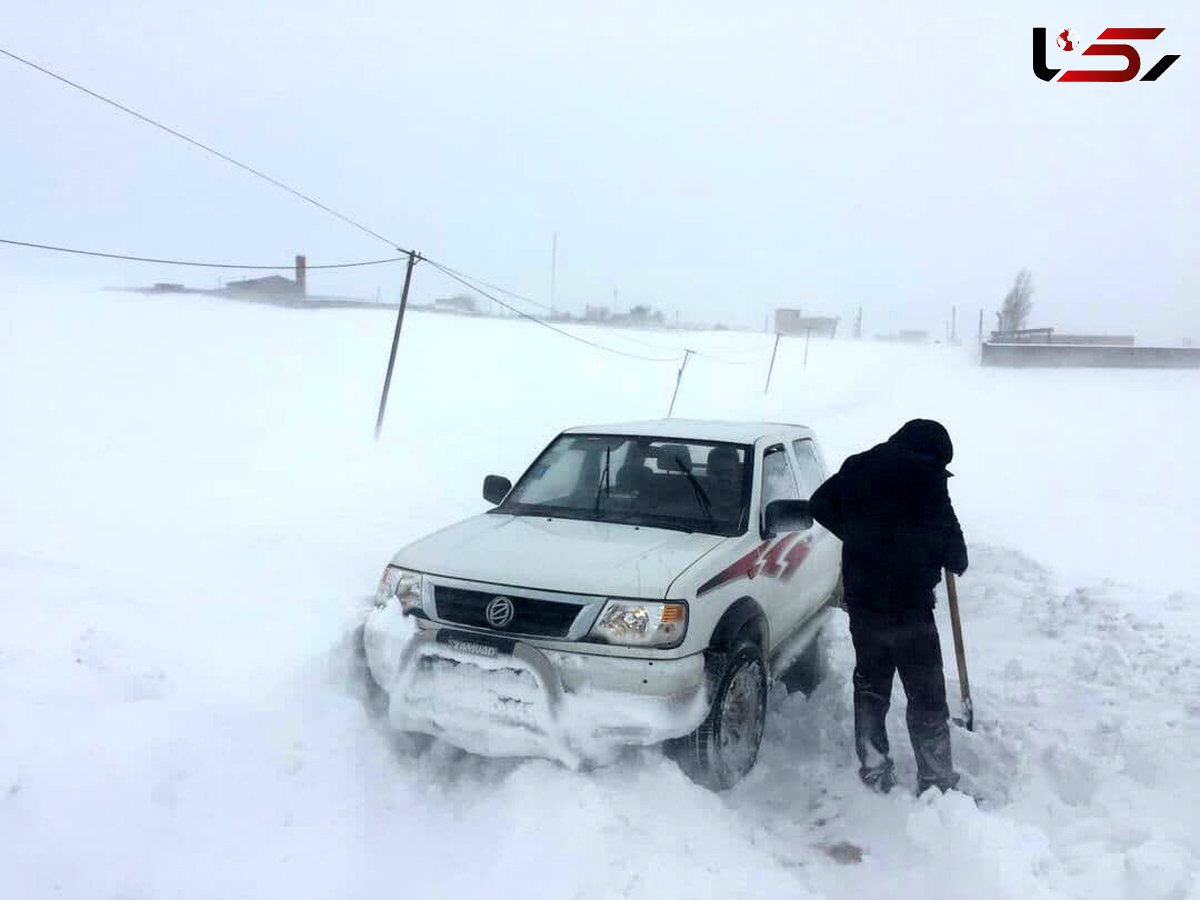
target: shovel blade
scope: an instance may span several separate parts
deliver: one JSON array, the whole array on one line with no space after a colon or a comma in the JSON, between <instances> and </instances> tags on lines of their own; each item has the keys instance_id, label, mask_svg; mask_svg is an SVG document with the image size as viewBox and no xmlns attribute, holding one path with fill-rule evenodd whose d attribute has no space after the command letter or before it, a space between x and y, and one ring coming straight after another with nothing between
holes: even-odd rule
<instances>
[{"instance_id":1,"label":"shovel blade","mask_svg":"<svg viewBox=\"0 0 1200 900\"><path fill-rule=\"evenodd\" d=\"M970 698L964 698L962 706L962 715L959 717L952 717L952 723L969 731L974 731L974 722L973 705Z\"/></svg>"}]
</instances>

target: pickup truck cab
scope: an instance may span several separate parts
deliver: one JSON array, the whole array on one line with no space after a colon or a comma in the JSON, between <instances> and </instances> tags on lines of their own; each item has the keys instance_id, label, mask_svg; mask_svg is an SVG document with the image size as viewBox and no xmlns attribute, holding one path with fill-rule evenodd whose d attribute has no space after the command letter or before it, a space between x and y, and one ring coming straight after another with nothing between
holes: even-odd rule
<instances>
[{"instance_id":1,"label":"pickup truck cab","mask_svg":"<svg viewBox=\"0 0 1200 900\"><path fill-rule=\"evenodd\" d=\"M730 786L751 770L763 733L767 688L773 676L805 689L819 677L818 635L840 586L840 542L807 515L807 499L827 475L815 435L803 425L671 420L572 428L556 436L514 485L505 477L488 475L482 490L491 510L420 539L396 553L386 570L362 633L367 668L395 729L432 735L480 755L543 755L572 765L609 760L627 745L665 744L691 778L717 789Z\"/></svg>"}]
</instances>

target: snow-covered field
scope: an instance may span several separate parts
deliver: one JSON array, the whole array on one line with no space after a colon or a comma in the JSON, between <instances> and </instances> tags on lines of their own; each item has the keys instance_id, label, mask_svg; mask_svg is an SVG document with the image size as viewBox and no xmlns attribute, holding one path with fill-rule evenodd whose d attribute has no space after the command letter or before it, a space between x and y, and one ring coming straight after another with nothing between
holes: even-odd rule
<instances>
[{"instance_id":1,"label":"snow-covered field","mask_svg":"<svg viewBox=\"0 0 1200 900\"><path fill-rule=\"evenodd\" d=\"M972 567L960 584L979 731L954 735L958 764L991 800L982 810L961 796L868 795L859 787L852 762L848 633L840 616L832 640L836 674L811 698L773 694L766 746L753 776L724 796L699 790L654 751L582 774L542 761L490 761L436 747L419 755L374 728L348 679L343 640L391 551L429 529L481 510L480 481L489 471L514 475L561 426L665 415L677 368L605 355L528 324L411 315L406 327L384 440L370 439L393 318L373 311L291 311L203 299L5 288L0 294L0 874L0 898L289 898L394 897L647 898L1199 898L1200 580L1198 372L983 371L967 349L814 342L804 368L801 341L784 341L770 397L761 392L771 341L766 335L579 332L638 354L683 345L745 365L693 358L681 387L677 415L798 419L819 429L832 462L881 439L912 415L944 420L957 443L952 490L972 551ZM898 687L891 727L902 779L914 780Z\"/></svg>"}]
</instances>

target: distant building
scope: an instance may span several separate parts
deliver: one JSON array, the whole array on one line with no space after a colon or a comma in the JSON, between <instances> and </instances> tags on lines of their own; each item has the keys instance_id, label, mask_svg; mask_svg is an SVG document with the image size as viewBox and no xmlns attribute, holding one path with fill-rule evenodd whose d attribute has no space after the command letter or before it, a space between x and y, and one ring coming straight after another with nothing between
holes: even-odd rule
<instances>
[{"instance_id":1,"label":"distant building","mask_svg":"<svg viewBox=\"0 0 1200 900\"><path fill-rule=\"evenodd\" d=\"M229 282L225 285L225 289L232 293L247 293L271 295L302 296L302 292L296 282L286 277L275 275L261 277Z\"/></svg>"},{"instance_id":2,"label":"distant building","mask_svg":"<svg viewBox=\"0 0 1200 900\"><path fill-rule=\"evenodd\" d=\"M452 297L436 299L434 303L435 311L472 315L477 315L479 312L475 298L468 295L457 295Z\"/></svg>"},{"instance_id":3,"label":"distant building","mask_svg":"<svg viewBox=\"0 0 1200 900\"><path fill-rule=\"evenodd\" d=\"M251 294L278 297L305 297L307 293L306 276L306 257L298 254L295 259L295 280L278 275L271 275L229 282L225 286L225 291L236 294Z\"/></svg>"},{"instance_id":4,"label":"distant building","mask_svg":"<svg viewBox=\"0 0 1200 900\"><path fill-rule=\"evenodd\" d=\"M777 308L775 312L775 329L777 333L794 335L808 333L816 336L833 338L839 321L838 317L804 316L801 309Z\"/></svg>"},{"instance_id":5,"label":"distant building","mask_svg":"<svg viewBox=\"0 0 1200 900\"><path fill-rule=\"evenodd\" d=\"M926 330L907 329L891 334L876 335L876 340L897 342L915 344L923 344L928 343L930 339L930 333Z\"/></svg>"}]
</instances>

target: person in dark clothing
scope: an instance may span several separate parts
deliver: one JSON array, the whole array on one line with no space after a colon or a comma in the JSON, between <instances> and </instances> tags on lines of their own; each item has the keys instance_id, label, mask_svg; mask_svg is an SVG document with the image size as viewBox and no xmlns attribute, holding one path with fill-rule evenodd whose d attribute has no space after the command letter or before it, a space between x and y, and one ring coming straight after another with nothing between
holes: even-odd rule
<instances>
[{"instance_id":1,"label":"person in dark clothing","mask_svg":"<svg viewBox=\"0 0 1200 900\"><path fill-rule=\"evenodd\" d=\"M859 777L869 786L886 793L895 783L885 722L897 670L908 699L907 723L917 762L919 791L935 786L945 791L956 786L959 778L952 764L944 674L938 634L933 616L934 592L943 568L962 575L968 564L965 542L948 494L946 467L954 454L948 431L935 421L915 418L885 442L851 457L814 493L809 504L812 516L843 542L842 565L845 600L857 660L853 679L856 748L860 763Z\"/></svg>"}]
</instances>

